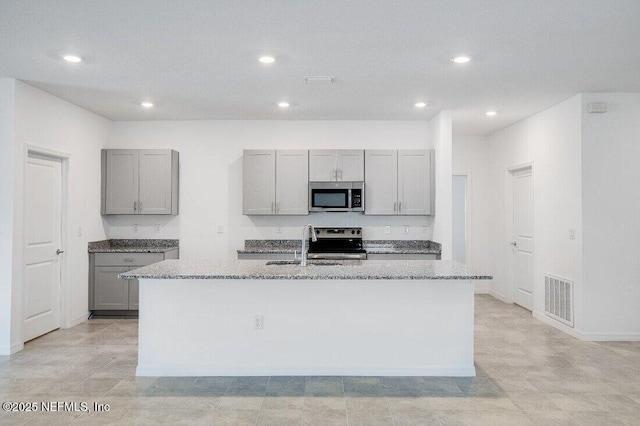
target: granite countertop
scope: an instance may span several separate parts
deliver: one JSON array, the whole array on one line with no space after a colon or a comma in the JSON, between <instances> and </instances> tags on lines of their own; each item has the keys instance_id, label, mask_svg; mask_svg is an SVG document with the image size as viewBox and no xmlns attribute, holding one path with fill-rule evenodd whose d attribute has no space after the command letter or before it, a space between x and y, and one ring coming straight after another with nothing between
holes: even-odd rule
<instances>
[{"instance_id":1,"label":"granite countertop","mask_svg":"<svg viewBox=\"0 0 640 426\"><path fill-rule=\"evenodd\" d=\"M367 252L373 254L441 254L441 245L435 242L426 240L364 240L363 242ZM301 244L300 240L245 240L245 248L236 251L241 254L286 254L301 250Z\"/></svg>"},{"instance_id":2,"label":"granite countertop","mask_svg":"<svg viewBox=\"0 0 640 426\"><path fill-rule=\"evenodd\" d=\"M88 243L88 253L163 253L174 249L179 248L179 240L175 239L111 239L98 241Z\"/></svg>"},{"instance_id":3,"label":"granite countertop","mask_svg":"<svg viewBox=\"0 0 640 426\"><path fill-rule=\"evenodd\" d=\"M430 260L391 260L342 261L336 262L322 261L310 262L309 266L303 267L298 264L284 264L268 265L266 260L241 260L209 261L166 260L118 275L122 279L268 279L290 280L302 279L337 280L365 279L370 280L473 280L492 279L490 275L476 273L465 265L454 261Z\"/></svg>"}]
</instances>

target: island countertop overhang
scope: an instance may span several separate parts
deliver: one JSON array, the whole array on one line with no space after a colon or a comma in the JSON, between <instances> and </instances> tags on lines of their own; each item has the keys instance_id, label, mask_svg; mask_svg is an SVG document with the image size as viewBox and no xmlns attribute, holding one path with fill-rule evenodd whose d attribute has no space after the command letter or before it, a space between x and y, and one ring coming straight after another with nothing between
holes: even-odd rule
<instances>
[{"instance_id":1,"label":"island countertop overhang","mask_svg":"<svg viewBox=\"0 0 640 426\"><path fill-rule=\"evenodd\" d=\"M279 280L484 280L493 279L490 275L477 273L467 266L456 261L430 260L383 260L343 261L338 265L314 264L304 267L297 265L267 265L266 260L239 260L193 261L178 259L167 260L120 274L120 279L242 279Z\"/></svg>"}]
</instances>

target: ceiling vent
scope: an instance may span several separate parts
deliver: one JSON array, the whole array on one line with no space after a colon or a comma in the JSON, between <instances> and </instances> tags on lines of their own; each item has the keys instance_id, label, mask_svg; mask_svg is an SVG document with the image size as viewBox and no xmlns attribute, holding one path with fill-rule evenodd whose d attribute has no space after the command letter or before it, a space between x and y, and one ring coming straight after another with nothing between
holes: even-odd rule
<instances>
[{"instance_id":1,"label":"ceiling vent","mask_svg":"<svg viewBox=\"0 0 640 426\"><path fill-rule=\"evenodd\" d=\"M323 85L336 83L335 82L335 76L305 76L303 81L307 84L323 84Z\"/></svg>"},{"instance_id":2,"label":"ceiling vent","mask_svg":"<svg viewBox=\"0 0 640 426\"><path fill-rule=\"evenodd\" d=\"M608 109L608 104L605 102L592 102L588 104L588 112L591 113L606 113Z\"/></svg>"}]
</instances>

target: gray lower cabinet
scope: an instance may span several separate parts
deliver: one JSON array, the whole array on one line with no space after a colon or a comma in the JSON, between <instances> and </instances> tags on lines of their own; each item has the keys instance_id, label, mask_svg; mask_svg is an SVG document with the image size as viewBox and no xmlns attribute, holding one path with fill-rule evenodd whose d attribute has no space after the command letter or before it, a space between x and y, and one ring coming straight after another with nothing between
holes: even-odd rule
<instances>
[{"instance_id":1,"label":"gray lower cabinet","mask_svg":"<svg viewBox=\"0 0 640 426\"><path fill-rule=\"evenodd\" d=\"M131 270L167 259L178 259L178 249L174 248L163 253L90 253L89 294L89 309L96 315L136 315L139 308L139 280L120 280L117 275Z\"/></svg>"},{"instance_id":2,"label":"gray lower cabinet","mask_svg":"<svg viewBox=\"0 0 640 426\"><path fill-rule=\"evenodd\" d=\"M434 253L367 253L367 260L440 260L440 254ZM244 259L247 260L293 260L294 254L292 253L238 253L237 258L240 260ZM300 254L298 250L298 257Z\"/></svg>"},{"instance_id":3,"label":"gray lower cabinet","mask_svg":"<svg viewBox=\"0 0 640 426\"><path fill-rule=\"evenodd\" d=\"M95 268L95 281L94 304L93 309L98 310L129 310L129 284L128 280L122 280L118 279L118 275L128 271L130 267L115 267L101 266Z\"/></svg>"},{"instance_id":4,"label":"gray lower cabinet","mask_svg":"<svg viewBox=\"0 0 640 426\"><path fill-rule=\"evenodd\" d=\"M441 257L440 254L434 253L368 253L367 256L369 260L440 260Z\"/></svg>"}]
</instances>

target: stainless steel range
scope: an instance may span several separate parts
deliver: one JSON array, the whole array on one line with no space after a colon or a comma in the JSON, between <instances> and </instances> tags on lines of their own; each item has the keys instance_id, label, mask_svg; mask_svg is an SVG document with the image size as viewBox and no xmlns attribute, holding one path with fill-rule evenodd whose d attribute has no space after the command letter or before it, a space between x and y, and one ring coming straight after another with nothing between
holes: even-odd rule
<instances>
[{"instance_id":1,"label":"stainless steel range","mask_svg":"<svg viewBox=\"0 0 640 426\"><path fill-rule=\"evenodd\" d=\"M309 239L308 259L367 259L367 255L363 245L362 236L362 228L358 227L339 228L333 227L316 227L315 232L317 239L316 241Z\"/></svg>"}]
</instances>

